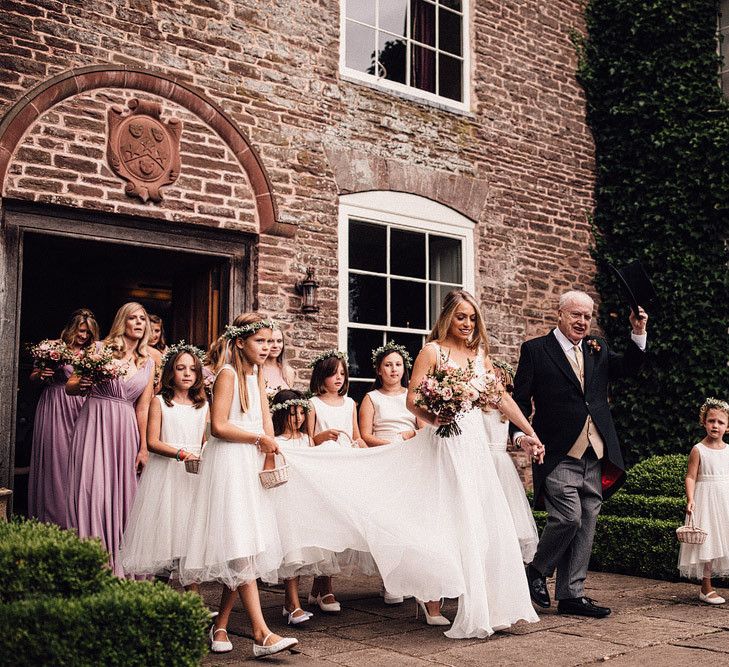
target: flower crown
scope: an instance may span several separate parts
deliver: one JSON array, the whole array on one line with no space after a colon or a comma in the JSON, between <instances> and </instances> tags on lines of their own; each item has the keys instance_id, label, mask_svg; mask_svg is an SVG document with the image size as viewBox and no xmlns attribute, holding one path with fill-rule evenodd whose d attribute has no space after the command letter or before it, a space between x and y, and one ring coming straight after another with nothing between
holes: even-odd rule
<instances>
[{"instance_id":1,"label":"flower crown","mask_svg":"<svg viewBox=\"0 0 729 667\"><path fill-rule=\"evenodd\" d=\"M179 353L185 352L199 359L201 363L205 363L205 353L202 349L187 343L183 340L180 340L177 344L171 345L163 356L161 362L161 369L165 366L168 361Z\"/></svg>"},{"instance_id":2,"label":"flower crown","mask_svg":"<svg viewBox=\"0 0 729 667\"><path fill-rule=\"evenodd\" d=\"M409 370L412 368L412 360L407 350L404 346L396 344L394 341L390 341L383 345L372 351L372 356L371 358L374 370L377 370L377 360L392 352L397 352L402 357L405 368Z\"/></svg>"},{"instance_id":3,"label":"flower crown","mask_svg":"<svg viewBox=\"0 0 729 667\"><path fill-rule=\"evenodd\" d=\"M314 368L316 364L329 358L335 357L341 360L346 364L348 362L348 358L347 354L338 350L334 349L330 349L320 354L311 361L309 365L310 368Z\"/></svg>"},{"instance_id":4,"label":"flower crown","mask_svg":"<svg viewBox=\"0 0 729 667\"><path fill-rule=\"evenodd\" d=\"M267 328L276 330L277 326L273 320L267 319L262 320L241 326L227 325L223 334L222 337L228 340L233 340L240 337L247 337L254 334L261 329Z\"/></svg>"},{"instance_id":5,"label":"flower crown","mask_svg":"<svg viewBox=\"0 0 729 667\"><path fill-rule=\"evenodd\" d=\"M280 410L287 410L291 407L296 406L301 406L306 414L310 409L310 401L306 398L296 399L290 399L285 401L281 403L276 403L270 406L270 411L272 414Z\"/></svg>"},{"instance_id":6,"label":"flower crown","mask_svg":"<svg viewBox=\"0 0 729 667\"><path fill-rule=\"evenodd\" d=\"M729 403L723 400L713 397L708 397L700 408L699 417L700 422L703 426L706 415L710 409L717 409L723 411L729 416Z\"/></svg>"}]
</instances>

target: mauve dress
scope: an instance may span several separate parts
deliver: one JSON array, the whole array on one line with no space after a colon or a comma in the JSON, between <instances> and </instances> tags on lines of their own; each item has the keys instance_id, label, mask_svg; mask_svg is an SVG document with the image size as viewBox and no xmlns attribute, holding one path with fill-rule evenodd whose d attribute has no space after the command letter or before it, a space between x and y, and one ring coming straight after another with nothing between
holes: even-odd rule
<instances>
[{"instance_id":1,"label":"mauve dress","mask_svg":"<svg viewBox=\"0 0 729 667\"><path fill-rule=\"evenodd\" d=\"M65 385L72 372L71 365L64 365L56 370L55 374L43 389L35 414L28 491L28 509L30 516L37 517L40 521L54 523L67 529L68 468L69 449L75 423L85 400L84 396L69 396L65 391Z\"/></svg>"},{"instance_id":2,"label":"mauve dress","mask_svg":"<svg viewBox=\"0 0 729 667\"><path fill-rule=\"evenodd\" d=\"M139 447L139 433L134 404L146 387L154 366L153 360L149 358L143 367L127 380L118 378L94 385L79 414L72 439L68 478L70 486L68 513L69 526L76 529L80 537L98 537L109 554L111 567L117 576L124 576L118 552L126 521L132 507L138 483L135 462Z\"/></svg>"}]
</instances>

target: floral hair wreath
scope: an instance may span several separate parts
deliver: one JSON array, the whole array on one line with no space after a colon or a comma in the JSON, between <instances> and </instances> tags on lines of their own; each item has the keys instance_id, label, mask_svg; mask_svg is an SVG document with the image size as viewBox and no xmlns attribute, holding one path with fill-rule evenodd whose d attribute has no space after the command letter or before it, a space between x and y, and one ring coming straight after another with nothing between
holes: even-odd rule
<instances>
[{"instance_id":1,"label":"floral hair wreath","mask_svg":"<svg viewBox=\"0 0 729 667\"><path fill-rule=\"evenodd\" d=\"M177 344L171 345L163 356L161 362L161 367L164 367L169 360L178 354L184 352L198 358L203 364L205 361L205 353L202 349L187 343L183 340L180 340Z\"/></svg>"},{"instance_id":2,"label":"floral hair wreath","mask_svg":"<svg viewBox=\"0 0 729 667\"><path fill-rule=\"evenodd\" d=\"M700 424L703 425L705 420L706 415L710 409L717 409L722 411L729 415L729 403L723 400L713 397L707 397L700 409L699 416Z\"/></svg>"},{"instance_id":3,"label":"floral hair wreath","mask_svg":"<svg viewBox=\"0 0 729 667\"><path fill-rule=\"evenodd\" d=\"M412 360L407 350L404 346L396 344L394 341L390 341L383 345L372 351L372 361L373 367L376 371L377 359L383 357L392 352L397 352L403 359L405 368L409 370L412 368Z\"/></svg>"},{"instance_id":4,"label":"floral hair wreath","mask_svg":"<svg viewBox=\"0 0 729 667\"><path fill-rule=\"evenodd\" d=\"M346 353L334 349L330 349L320 354L311 361L309 365L310 368L314 368L316 364L329 358L335 357L341 360L346 364L348 361L348 357Z\"/></svg>"},{"instance_id":5,"label":"floral hair wreath","mask_svg":"<svg viewBox=\"0 0 729 667\"><path fill-rule=\"evenodd\" d=\"M222 337L228 340L233 340L242 337L247 337L262 329L267 328L272 330L278 328L278 325L272 320L268 319L264 319L259 321L241 326L227 325L223 334Z\"/></svg>"},{"instance_id":6,"label":"floral hair wreath","mask_svg":"<svg viewBox=\"0 0 729 667\"><path fill-rule=\"evenodd\" d=\"M300 399L290 399L285 401L281 403L276 403L270 406L270 412L272 413L276 412L280 410L287 410L292 407L297 406L301 406L306 414L310 410L311 406L308 398L302 398Z\"/></svg>"}]
</instances>

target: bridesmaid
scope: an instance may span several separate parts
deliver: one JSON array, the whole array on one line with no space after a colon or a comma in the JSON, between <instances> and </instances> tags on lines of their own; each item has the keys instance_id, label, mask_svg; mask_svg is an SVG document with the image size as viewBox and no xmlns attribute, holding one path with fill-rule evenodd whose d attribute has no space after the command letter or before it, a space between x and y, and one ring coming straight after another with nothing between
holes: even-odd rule
<instances>
[{"instance_id":1,"label":"bridesmaid","mask_svg":"<svg viewBox=\"0 0 729 667\"><path fill-rule=\"evenodd\" d=\"M292 389L295 379L294 372L287 362L286 359L284 338L281 329L277 326L273 330L272 337L270 341L270 350L269 355L262 367L262 371L267 394L270 398L282 389Z\"/></svg>"},{"instance_id":2,"label":"bridesmaid","mask_svg":"<svg viewBox=\"0 0 729 667\"><path fill-rule=\"evenodd\" d=\"M35 368L30 375L31 383L45 385L36 409L33 433L28 495L29 516L37 517L40 521L54 523L64 528L68 528L66 513L68 479L67 475L69 447L74 425L85 399L81 396L70 396L63 390L72 371L71 365L64 365L55 370ZM93 313L87 309L78 309L72 313L71 319L61 333L59 338L75 353L94 344L99 335L97 323Z\"/></svg>"},{"instance_id":3,"label":"bridesmaid","mask_svg":"<svg viewBox=\"0 0 729 667\"><path fill-rule=\"evenodd\" d=\"M153 391L154 362L147 345L150 331L147 313L139 303L131 302L122 306L116 314L109 333L103 343L117 349L115 355L122 370L120 377L91 386L87 380L72 374L67 385L67 393L77 395L91 389L80 412L73 435L69 465L69 526L77 529L80 537L98 537L110 555L110 563L116 576L125 575L117 555L125 524L133 503L137 487L137 474L146 464L148 456L146 438L147 414Z\"/></svg>"},{"instance_id":4,"label":"bridesmaid","mask_svg":"<svg viewBox=\"0 0 729 667\"><path fill-rule=\"evenodd\" d=\"M149 314L148 317L150 324L150 338L148 343L149 347L158 350L162 356L168 351L168 347L166 343L163 320L160 316L153 314Z\"/></svg>"}]
</instances>

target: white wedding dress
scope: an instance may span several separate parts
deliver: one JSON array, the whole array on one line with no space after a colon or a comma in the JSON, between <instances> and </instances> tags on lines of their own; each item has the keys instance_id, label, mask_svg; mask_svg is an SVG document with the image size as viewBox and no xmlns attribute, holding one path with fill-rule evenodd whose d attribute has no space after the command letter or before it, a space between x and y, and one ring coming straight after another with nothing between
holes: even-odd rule
<instances>
[{"instance_id":1,"label":"white wedding dress","mask_svg":"<svg viewBox=\"0 0 729 667\"><path fill-rule=\"evenodd\" d=\"M300 559L302 553L323 549L339 552L351 549L372 554L387 591L394 596L413 595L426 601L446 597L459 599L458 613L446 635L452 638L483 638L522 619L532 622L539 620L531 603L514 525L489 452L481 412L475 409L458 421L463 433L459 437L439 438L432 427L425 427L412 439L386 446L364 449L291 448L285 452L290 466L290 482L274 490L285 565L289 557ZM476 362L477 373L485 374L481 357Z\"/></svg>"}]
</instances>

